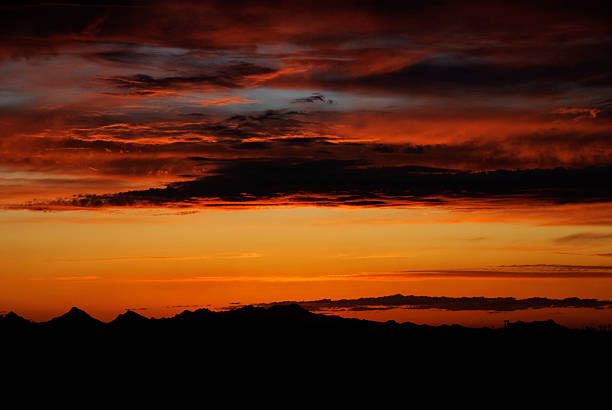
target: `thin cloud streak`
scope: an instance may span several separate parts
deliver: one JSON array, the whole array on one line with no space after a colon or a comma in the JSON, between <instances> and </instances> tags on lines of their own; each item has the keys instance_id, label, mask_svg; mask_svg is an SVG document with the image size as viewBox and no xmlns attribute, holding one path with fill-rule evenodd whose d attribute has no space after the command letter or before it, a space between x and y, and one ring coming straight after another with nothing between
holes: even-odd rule
<instances>
[{"instance_id":1,"label":"thin cloud streak","mask_svg":"<svg viewBox=\"0 0 612 410\"><path fill-rule=\"evenodd\" d=\"M558 244L585 244L608 243L612 243L612 234L605 233L587 232L583 232L558 238L556 238L554 242Z\"/></svg>"},{"instance_id":2,"label":"thin cloud streak","mask_svg":"<svg viewBox=\"0 0 612 410\"><path fill-rule=\"evenodd\" d=\"M206 255L184 256L133 256L113 257L91 258L58 259L48 259L47 262L75 262L79 263L84 262L112 262L135 261L186 261L193 260L216 259L244 259L259 258L263 255L253 252L251 253L244 253L233 255Z\"/></svg>"},{"instance_id":3,"label":"thin cloud streak","mask_svg":"<svg viewBox=\"0 0 612 410\"><path fill-rule=\"evenodd\" d=\"M564 308L570 308L574 309L583 308L608 309L612 308L612 301L607 300L572 298L561 299L543 298L538 297L523 299L518 299L510 297L441 297L405 295L398 294L389 296L353 299L345 299L337 300L325 299L309 301L286 301L260 304L256 306L268 307L276 305L297 304L309 310L321 312L382 310L395 309L439 309L451 311L489 311L506 312L531 309Z\"/></svg>"},{"instance_id":4,"label":"thin cloud streak","mask_svg":"<svg viewBox=\"0 0 612 410\"><path fill-rule=\"evenodd\" d=\"M501 280L530 279L552 280L561 279L575 280L586 279L612 279L612 265L558 265L536 264L534 265L502 265L494 269L454 269L410 270L390 272L367 272L351 274L305 275L298 276L294 275L263 276L251 275L197 276L170 278L126 278L125 281L166 283L177 282L312 282L339 281L370 281L395 282L434 279L497 279Z\"/></svg>"}]
</instances>

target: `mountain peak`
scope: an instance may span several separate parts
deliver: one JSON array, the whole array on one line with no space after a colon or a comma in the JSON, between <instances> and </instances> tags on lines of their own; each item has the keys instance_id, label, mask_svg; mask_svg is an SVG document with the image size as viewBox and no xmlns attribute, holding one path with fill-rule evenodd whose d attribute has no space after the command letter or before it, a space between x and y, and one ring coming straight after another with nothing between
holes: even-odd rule
<instances>
[{"instance_id":1,"label":"mountain peak","mask_svg":"<svg viewBox=\"0 0 612 410\"><path fill-rule=\"evenodd\" d=\"M290 304L280 304L271 306L267 310L271 313L289 315L303 315L310 314L309 311L298 304L294 303Z\"/></svg>"},{"instance_id":2,"label":"mountain peak","mask_svg":"<svg viewBox=\"0 0 612 410\"><path fill-rule=\"evenodd\" d=\"M124 323L131 322L129 323L140 322L144 322L149 320L148 318L133 311L128 309L127 311L118 315L111 323Z\"/></svg>"},{"instance_id":3,"label":"mountain peak","mask_svg":"<svg viewBox=\"0 0 612 410\"><path fill-rule=\"evenodd\" d=\"M3 321L16 323L14 322L28 322L30 321L22 317L15 313L15 312L12 311L0 317Z\"/></svg>"},{"instance_id":4,"label":"mountain peak","mask_svg":"<svg viewBox=\"0 0 612 410\"><path fill-rule=\"evenodd\" d=\"M72 307L67 313L63 315L64 317L85 318L91 318L93 319L88 313L76 307Z\"/></svg>"},{"instance_id":5,"label":"mountain peak","mask_svg":"<svg viewBox=\"0 0 612 410\"><path fill-rule=\"evenodd\" d=\"M58 317L51 319L48 323L59 323L81 325L98 324L103 323L96 319L91 316L86 312L76 307L72 307L68 312Z\"/></svg>"}]
</instances>

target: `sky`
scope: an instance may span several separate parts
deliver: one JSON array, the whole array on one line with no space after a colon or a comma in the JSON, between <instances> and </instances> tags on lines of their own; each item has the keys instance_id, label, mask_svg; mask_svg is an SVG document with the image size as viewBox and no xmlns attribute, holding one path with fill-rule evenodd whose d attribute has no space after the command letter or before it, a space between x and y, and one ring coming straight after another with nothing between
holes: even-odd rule
<instances>
[{"instance_id":1,"label":"sky","mask_svg":"<svg viewBox=\"0 0 612 410\"><path fill-rule=\"evenodd\" d=\"M177 1L4 1L0 7L0 312L14 311L40 321L77 306L106 321L129 308L156 317L200 307L215 308L286 301L353 300L400 294L434 297L545 298L548 304L495 308L488 302L452 310L437 301L415 310L413 304L348 304L334 313L377 320L500 325L503 319L554 319L572 326L612 323L611 305L593 306L592 300L612 300L612 8L604 1L325 1ZM571 305L551 301L574 297L582 301Z\"/></svg>"}]
</instances>

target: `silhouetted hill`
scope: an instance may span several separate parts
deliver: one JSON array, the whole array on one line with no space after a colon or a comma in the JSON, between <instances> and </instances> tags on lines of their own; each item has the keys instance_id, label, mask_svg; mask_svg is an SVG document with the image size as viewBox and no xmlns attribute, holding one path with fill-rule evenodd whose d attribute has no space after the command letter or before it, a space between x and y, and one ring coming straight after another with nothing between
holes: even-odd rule
<instances>
[{"instance_id":1,"label":"silhouetted hill","mask_svg":"<svg viewBox=\"0 0 612 410\"><path fill-rule=\"evenodd\" d=\"M169 320L185 322L201 320L210 319L215 316L214 312L207 309L202 308L194 311L185 310L177 315L170 319L161 319L164 320Z\"/></svg>"},{"instance_id":2,"label":"silhouetted hill","mask_svg":"<svg viewBox=\"0 0 612 410\"><path fill-rule=\"evenodd\" d=\"M515 331L534 332L562 332L568 330L564 326L557 324L554 320L550 319L546 321L522 322L524 321L510 322L506 328Z\"/></svg>"},{"instance_id":3,"label":"silhouetted hill","mask_svg":"<svg viewBox=\"0 0 612 410\"><path fill-rule=\"evenodd\" d=\"M131 310L127 310L126 312L118 315L113 321L109 322L110 325L127 327L132 326L138 326L143 324L149 321L150 319L135 312Z\"/></svg>"},{"instance_id":4,"label":"silhouetted hill","mask_svg":"<svg viewBox=\"0 0 612 410\"><path fill-rule=\"evenodd\" d=\"M9 312L9 313L0 317L0 329L7 329L16 330L25 328L32 325L32 322L20 316L13 312Z\"/></svg>"},{"instance_id":5,"label":"silhouetted hill","mask_svg":"<svg viewBox=\"0 0 612 410\"><path fill-rule=\"evenodd\" d=\"M56 330L69 328L71 330L90 330L94 328L101 328L104 324L104 323L92 317L84 311L76 307L72 307L68 312L63 315L52 319L47 322L41 323L41 325L50 329Z\"/></svg>"}]
</instances>

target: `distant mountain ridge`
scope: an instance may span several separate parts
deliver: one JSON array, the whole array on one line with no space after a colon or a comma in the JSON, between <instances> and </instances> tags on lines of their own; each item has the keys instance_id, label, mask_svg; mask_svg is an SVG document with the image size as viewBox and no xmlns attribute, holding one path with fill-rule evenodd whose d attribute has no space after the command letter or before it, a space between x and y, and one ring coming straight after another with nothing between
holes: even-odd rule
<instances>
[{"instance_id":1,"label":"distant mountain ridge","mask_svg":"<svg viewBox=\"0 0 612 410\"><path fill-rule=\"evenodd\" d=\"M370 327L397 327L431 329L443 329L452 328L478 331L482 330L493 331L497 329L486 328L470 328L459 325L442 325L438 326L424 325L419 325L409 322L399 323L392 320L385 322L379 322L360 319L345 318L328 314L314 313L295 303L286 303L263 306L249 305L222 311L214 311L203 308L193 310L185 310L170 318L148 318L132 310L128 310L109 322L104 322L94 318L86 312L76 307L72 307L69 311L62 315L43 322L35 322L22 317L13 312L0 316L0 330L10 328L14 326L28 326L34 329L69 328L91 327L108 328L119 326L143 325L147 324L153 327L157 324L175 324L199 322L206 324L225 322L239 322L243 323L268 321L286 325L327 325L331 324ZM574 331L579 330L564 327L550 319L546 321L524 322L507 322L505 329L541 328Z\"/></svg>"},{"instance_id":2,"label":"distant mountain ridge","mask_svg":"<svg viewBox=\"0 0 612 410\"><path fill-rule=\"evenodd\" d=\"M340 361L349 366L379 363L387 367L399 361L408 369L416 364L435 373L435 363L442 365L458 361L470 368L477 365L486 366L496 362L530 365L531 361L544 362L548 366L575 355L579 363L599 362L605 364L611 362L612 332L566 328L553 321L507 323L503 328L470 328L457 325L428 326L411 323L379 322L314 313L296 304L286 304L267 307L247 306L225 311L213 311L206 309L186 310L170 318L148 318L133 311L126 311L109 322L99 321L77 307L56 318L40 323L27 320L12 312L0 317L0 352L10 352L10 358L29 358L35 361L53 359L58 367L68 363L88 366L89 360L131 363L135 358L149 366L161 365L171 369L176 362L188 367L197 362L203 370L212 364L224 369L231 363L236 367L281 368L297 372L301 366L310 368Z\"/></svg>"}]
</instances>

